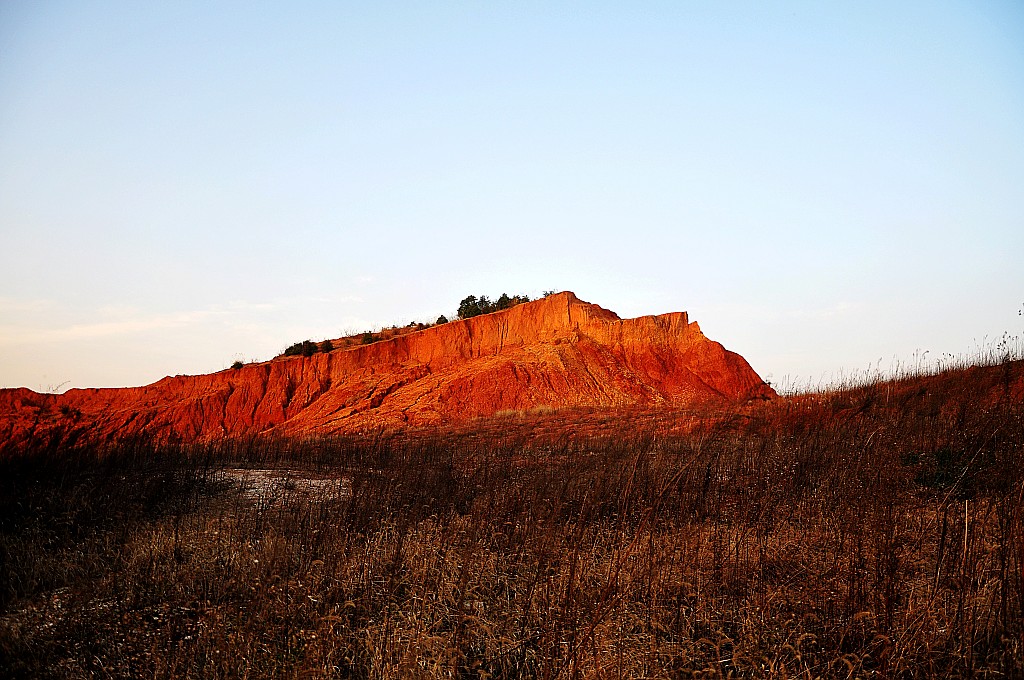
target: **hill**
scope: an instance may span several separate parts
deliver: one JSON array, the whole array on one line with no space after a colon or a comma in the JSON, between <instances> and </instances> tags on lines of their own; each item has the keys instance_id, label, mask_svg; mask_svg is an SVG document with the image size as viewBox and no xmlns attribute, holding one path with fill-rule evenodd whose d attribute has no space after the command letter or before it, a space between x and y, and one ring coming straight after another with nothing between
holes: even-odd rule
<instances>
[{"instance_id":1,"label":"hill","mask_svg":"<svg viewBox=\"0 0 1024 680\"><path fill-rule=\"evenodd\" d=\"M783 678L1024 678L1024 361L1008 356L998 362L866 381L806 394L721 408L596 407L504 414L437 429L408 429L371 436L229 439L188 446L137 439L94 446L35 440L18 456L0 456L0 665L9 677L206 677Z\"/></svg>"},{"instance_id":2,"label":"hill","mask_svg":"<svg viewBox=\"0 0 1024 680\"><path fill-rule=\"evenodd\" d=\"M689 407L732 404L754 398L772 398L775 394L741 356L708 339L684 312L627 319L566 291L508 309L408 333L370 344L309 356L282 357L206 375L168 377L150 385L134 388L74 389L60 395L40 394L24 389L0 391L0 438L10 443L44 435L107 441L141 434L160 440L201 441L266 434L297 436L364 432L385 429L452 425L504 412L587 407Z\"/></svg>"}]
</instances>

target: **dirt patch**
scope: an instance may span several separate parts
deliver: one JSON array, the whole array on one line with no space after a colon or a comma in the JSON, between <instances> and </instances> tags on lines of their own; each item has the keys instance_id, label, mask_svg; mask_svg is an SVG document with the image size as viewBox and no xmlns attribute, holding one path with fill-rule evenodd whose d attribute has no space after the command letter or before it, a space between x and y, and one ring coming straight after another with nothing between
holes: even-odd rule
<instances>
[{"instance_id":1,"label":"dirt patch","mask_svg":"<svg viewBox=\"0 0 1024 680\"><path fill-rule=\"evenodd\" d=\"M352 492L351 479L347 477L312 477L308 471L289 469L264 469L228 468L217 472L214 476L215 481L228 483L243 497L254 502L271 505L279 503L287 499L306 498L312 501L350 497Z\"/></svg>"}]
</instances>

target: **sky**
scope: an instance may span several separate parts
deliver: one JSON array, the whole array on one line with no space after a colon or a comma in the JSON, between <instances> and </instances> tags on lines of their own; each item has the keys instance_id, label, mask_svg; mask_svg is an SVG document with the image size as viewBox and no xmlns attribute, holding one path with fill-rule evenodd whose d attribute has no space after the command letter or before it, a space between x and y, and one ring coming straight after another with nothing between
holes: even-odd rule
<instances>
[{"instance_id":1,"label":"sky","mask_svg":"<svg viewBox=\"0 0 1024 680\"><path fill-rule=\"evenodd\" d=\"M451 315L463 297L566 290L626 317L682 311L776 385L820 384L840 376L984 350L1003 335L1024 335L1024 7L1018 0L871 2L385 2L6 2L0 4L0 386L58 392L73 387L143 385L167 375L208 373L242 361L267 360L295 342Z\"/></svg>"}]
</instances>

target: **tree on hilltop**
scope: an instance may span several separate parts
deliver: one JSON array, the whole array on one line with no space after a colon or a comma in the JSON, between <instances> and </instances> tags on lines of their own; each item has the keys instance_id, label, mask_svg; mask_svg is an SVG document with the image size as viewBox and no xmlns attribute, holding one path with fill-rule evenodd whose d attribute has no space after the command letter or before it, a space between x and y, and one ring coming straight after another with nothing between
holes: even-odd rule
<instances>
[{"instance_id":1,"label":"tree on hilltop","mask_svg":"<svg viewBox=\"0 0 1024 680\"><path fill-rule=\"evenodd\" d=\"M504 292L498 299L492 302L486 295L478 297L474 295L469 295L461 301L458 310L459 318L465 319L510 308L522 303L529 302L530 298L526 295L518 295L510 296Z\"/></svg>"}]
</instances>

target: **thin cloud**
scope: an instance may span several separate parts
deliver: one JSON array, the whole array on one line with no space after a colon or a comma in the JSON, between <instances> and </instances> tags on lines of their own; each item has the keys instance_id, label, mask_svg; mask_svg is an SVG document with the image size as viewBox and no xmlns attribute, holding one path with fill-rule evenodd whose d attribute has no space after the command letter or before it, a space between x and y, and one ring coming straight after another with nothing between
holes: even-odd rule
<instances>
[{"instance_id":1,"label":"thin cloud","mask_svg":"<svg viewBox=\"0 0 1024 680\"><path fill-rule=\"evenodd\" d=\"M0 313L26 313L47 311L55 308L56 304L53 300L43 299L21 300L3 296L0 296Z\"/></svg>"},{"instance_id":2,"label":"thin cloud","mask_svg":"<svg viewBox=\"0 0 1024 680\"><path fill-rule=\"evenodd\" d=\"M255 302L237 300L196 310L169 313L147 314L137 307L122 305L105 305L95 309L92 316L100 320L45 327L36 320L0 321L0 347L34 343L63 343L110 337L120 337L193 326L214 320L227 322L234 327L258 327L263 324L254 320L253 316L263 316L313 302L332 303L330 298L316 297L312 298L282 298L267 302ZM27 316L44 310L50 318L58 318L62 315L56 305L48 300L20 301L0 297L0 311L6 311L13 315ZM347 300L350 296L338 296L335 300Z\"/></svg>"},{"instance_id":3,"label":"thin cloud","mask_svg":"<svg viewBox=\"0 0 1024 680\"><path fill-rule=\"evenodd\" d=\"M64 342L140 333L156 330L187 326L214 315L213 311L204 310L176 314L158 315L142 318L74 324L62 327L50 328L0 327L0 344L10 345L24 343Z\"/></svg>"}]
</instances>

